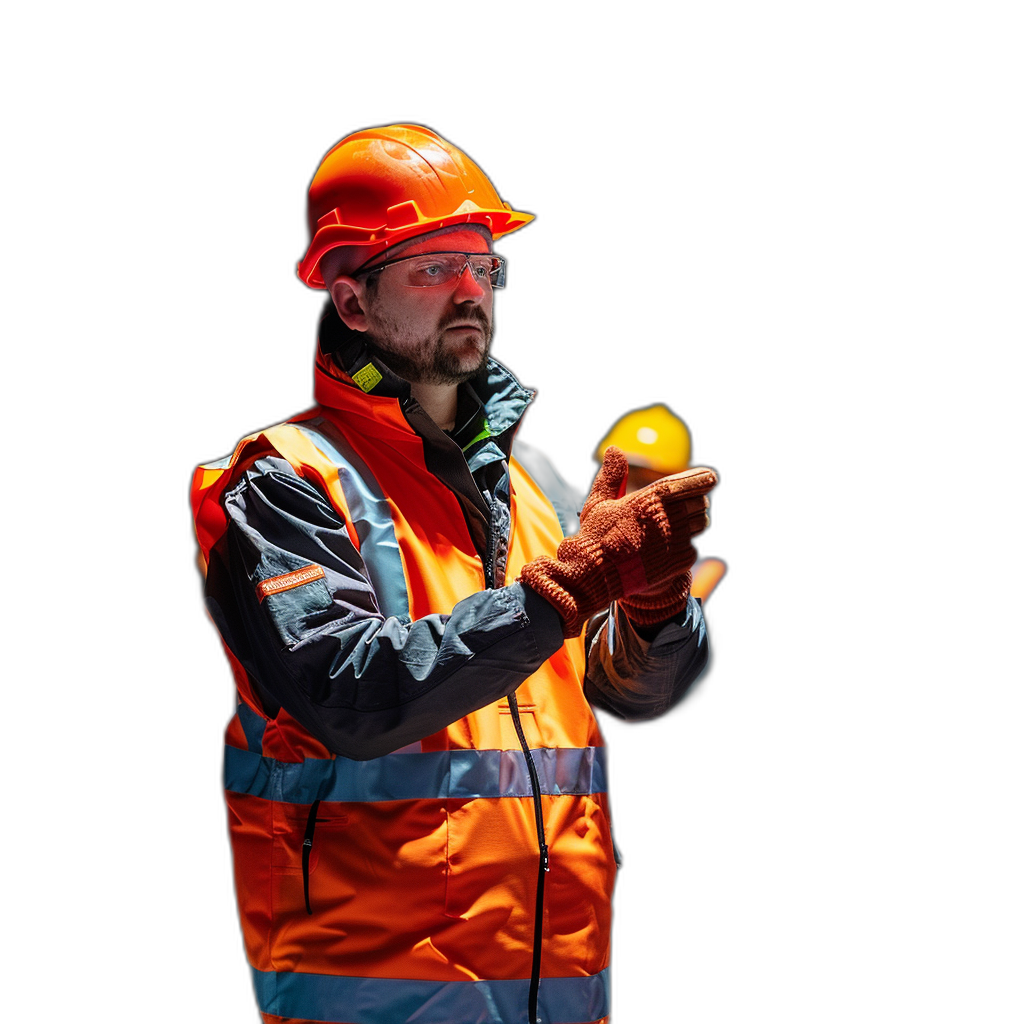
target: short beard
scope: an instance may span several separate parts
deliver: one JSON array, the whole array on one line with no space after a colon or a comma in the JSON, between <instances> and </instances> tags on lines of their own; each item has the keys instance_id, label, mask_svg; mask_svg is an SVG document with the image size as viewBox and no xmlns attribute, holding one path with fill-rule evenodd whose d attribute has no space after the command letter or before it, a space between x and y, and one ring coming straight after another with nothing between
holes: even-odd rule
<instances>
[{"instance_id":1,"label":"short beard","mask_svg":"<svg viewBox=\"0 0 1024 1024\"><path fill-rule=\"evenodd\" d=\"M396 374L409 382L433 385L458 385L475 377L488 360L493 332L493 323L478 306L468 311L454 309L441 320L435 333L410 351L394 351L389 342L396 328L386 316L376 313L376 330L367 331L366 339L369 349ZM477 364L467 369L463 368L462 361L457 354L442 347L442 336L445 328L453 322L475 320L483 331L484 347Z\"/></svg>"}]
</instances>

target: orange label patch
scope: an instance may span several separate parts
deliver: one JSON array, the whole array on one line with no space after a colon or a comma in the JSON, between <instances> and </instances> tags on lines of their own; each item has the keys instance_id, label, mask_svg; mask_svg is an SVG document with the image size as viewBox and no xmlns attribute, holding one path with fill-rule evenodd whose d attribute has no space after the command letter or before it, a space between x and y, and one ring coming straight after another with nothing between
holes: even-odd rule
<instances>
[{"instance_id":1,"label":"orange label patch","mask_svg":"<svg viewBox=\"0 0 1024 1024\"><path fill-rule=\"evenodd\" d=\"M318 565L311 565L289 573L264 580L256 587L261 602L265 597L285 591L313 581L325 578L325 573L322 567Z\"/></svg>"}]
</instances>

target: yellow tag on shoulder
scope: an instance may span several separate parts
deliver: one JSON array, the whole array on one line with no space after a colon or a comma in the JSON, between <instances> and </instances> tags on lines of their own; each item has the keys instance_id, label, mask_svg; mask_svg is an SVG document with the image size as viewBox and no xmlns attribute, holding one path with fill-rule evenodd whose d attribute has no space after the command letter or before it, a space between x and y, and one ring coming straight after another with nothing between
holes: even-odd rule
<instances>
[{"instance_id":1,"label":"yellow tag on shoulder","mask_svg":"<svg viewBox=\"0 0 1024 1024\"><path fill-rule=\"evenodd\" d=\"M382 375L372 363L368 363L352 375L353 381L365 392L371 391L382 379Z\"/></svg>"}]
</instances>

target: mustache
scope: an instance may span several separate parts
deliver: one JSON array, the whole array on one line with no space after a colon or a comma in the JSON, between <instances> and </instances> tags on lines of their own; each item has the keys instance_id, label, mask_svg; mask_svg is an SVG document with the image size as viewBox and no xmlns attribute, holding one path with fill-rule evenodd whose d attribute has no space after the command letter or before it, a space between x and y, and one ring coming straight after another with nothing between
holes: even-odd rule
<instances>
[{"instance_id":1,"label":"mustache","mask_svg":"<svg viewBox=\"0 0 1024 1024\"><path fill-rule=\"evenodd\" d=\"M457 323L477 322L486 333L490 329L491 319L484 310L476 305L467 310L454 309L444 315L439 322L438 326L440 330Z\"/></svg>"}]
</instances>

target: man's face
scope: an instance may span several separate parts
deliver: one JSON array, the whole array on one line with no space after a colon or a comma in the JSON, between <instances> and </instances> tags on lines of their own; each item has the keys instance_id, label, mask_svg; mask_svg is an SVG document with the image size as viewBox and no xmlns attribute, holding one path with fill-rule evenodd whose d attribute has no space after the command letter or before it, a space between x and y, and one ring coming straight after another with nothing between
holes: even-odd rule
<instances>
[{"instance_id":1,"label":"man's face","mask_svg":"<svg viewBox=\"0 0 1024 1024\"><path fill-rule=\"evenodd\" d=\"M471 378L479 371L488 356L492 332L493 293L489 281L479 283L468 269L455 281L432 287L416 287L403 283L406 279L400 264L380 272L375 286L366 291L367 334L380 350L385 362L397 373L410 382L430 384L456 384ZM489 252L488 243L480 233L467 229L403 247L393 258L401 258L433 252Z\"/></svg>"}]
</instances>

